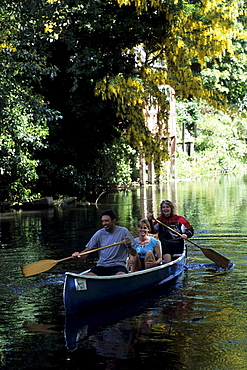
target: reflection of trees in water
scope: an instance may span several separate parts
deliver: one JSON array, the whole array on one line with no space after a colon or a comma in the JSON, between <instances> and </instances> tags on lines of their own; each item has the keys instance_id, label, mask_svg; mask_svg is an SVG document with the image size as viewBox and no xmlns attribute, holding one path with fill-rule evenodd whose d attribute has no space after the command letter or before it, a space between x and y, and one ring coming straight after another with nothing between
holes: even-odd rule
<instances>
[{"instance_id":1,"label":"reflection of trees in water","mask_svg":"<svg viewBox=\"0 0 247 370\"><path fill-rule=\"evenodd\" d=\"M97 353L102 356L120 359L126 359L135 357L135 353L134 346L137 341L138 333L136 329L132 327L129 321L122 321L113 326L108 327L100 332L88 337L92 345L96 350Z\"/></svg>"},{"instance_id":2,"label":"reflection of trees in water","mask_svg":"<svg viewBox=\"0 0 247 370\"><path fill-rule=\"evenodd\" d=\"M143 349L146 345L146 342L150 335L155 337L157 330L161 328L165 336L169 336L172 320L167 319L165 323L161 323L160 320L164 320L165 313L157 309L149 309L143 314L122 320L113 325L109 325L101 330L97 330L91 334L89 332L90 328L86 325L80 328L74 336L77 342L76 353L71 352L71 358L78 356L78 352L86 349L90 351L95 348L96 352L96 355L100 356L102 361L105 362L106 369L117 368L123 368L119 366L130 359L134 360L134 363L139 362L143 356Z\"/></svg>"}]
</instances>

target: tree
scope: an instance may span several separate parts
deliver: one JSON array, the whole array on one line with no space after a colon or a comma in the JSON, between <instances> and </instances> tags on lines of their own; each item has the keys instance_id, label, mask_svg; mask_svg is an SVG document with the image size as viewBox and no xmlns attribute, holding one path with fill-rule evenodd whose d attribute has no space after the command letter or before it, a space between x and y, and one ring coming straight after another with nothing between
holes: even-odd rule
<instances>
[{"instance_id":1,"label":"tree","mask_svg":"<svg viewBox=\"0 0 247 370\"><path fill-rule=\"evenodd\" d=\"M244 18L240 2L222 0L206 1L166 0L135 1L129 0L76 0L43 0L39 2L24 0L5 2L6 10L2 6L2 15L11 27L3 30L4 51L8 50L11 63L5 63L7 74L12 76L13 85L6 88L6 96L18 86L31 98L31 107L35 110L34 98L43 96L45 104L36 111L43 117L58 117L48 109L61 113L62 120L46 120L49 130L47 148L32 152L31 158L39 161L37 190L54 193L78 192L91 194L97 186L97 164L104 152L104 148L125 132L131 146L138 151L144 151L149 159L153 154L157 162L168 157L167 142L161 138L166 135L169 104L167 97L160 87L169 85L174 88L178 97L182 99L191 98L204 99L216 108L227 109L229 95L212 84L207 84L205 78L207 68L214 65L227 53L233 57L236 51L233 41L242 41L247 35L241 24ZM146 104L156 104L161 108L158 116L159 130L155 136L147 129L143 112Z\"/></svg>"},{"instance_id":2,"label":"tree","mask_svg":"<svg viewBox=\"0 0 247 370\"><path fill-rule=\"evenodd\" d=\"M103 80L96 85L96 93L101 94L103 99L109 98L117 101L118 114L125 122L128 118L130 122L128 127L132 134L132 143L138 147L142 146L141 139L138 144L140 128L143 124L142 113L143 106L147 101L150 94L157 102L161 107L166 97L161 95L157 86L168 84L174 88L177 96L181 99L196 98L205 100L216 108L226 109L231 100L224 89L219 89L218 85L207 84L205 80L205 73L208 69L208 61L211 61L211 68L227 53L233 56L237 52L233 41L246 39L246 33L239 20L243 12L242 3L233 1L223 1L219 0L213 1L163 1L139 2L118 0L119 5L123 8L135 4L138 21L144 25L145 33L138 39L142 46L141 51L137 56L139 72L138 76L129 75L105 76ZM147 17L154 22L156 26L151 28L150 37L145 26ZM162 125L167 117L167 109L163 107L164 116L159 118ZM136 54L134 48L129 48L128 53ZM140 108L138 112L136 106Z\"/></svg>"},{"instance_id":3,"label":"tree","mask_svg":"<svg viewBox=\"0 0 247 370\"><path fill-rule=\"evenodd\" d=\"M177 95L182 99L192 97L205 99L216 107L225 108L227 104L226 96L218 89L204 83L202 71L208 67L209 56L213 62L218 60L227 52L234 54L233 38L245 38L245 32L239 28L238 17L241 12L240 5L233 1L196 2L184 1L161 1L139 2L119 0L115 2L103 1L93 1L76 3L68 1L66 12L58 11L59 3L55 1L57 8L55 13L60 15L52 18L49 30L51 37L58 37L54 45L59 45L65 55L59 59L65 61L63 65L73 106L74 121L81 119L87 132L87 122L90 116L95 117L94 124L100 123L98 132L102 133L101 126L109 127L109 119L105 120L100 117L110 108L112 113L110 126L127 131L127 138L135 149L145 151L148 157L155 153L158 159L168 157L166 142L162 145L160 131L166 133L169 108L166 95L160 91L159 86L169 84L174 87ZM150 133L145 124L143 109L150 100L150 95L154 104L158 104L161 108L159 116L160 132L155 136ZM89 95L93 102L93 108L86 115ZM96 96L101 96L103 101L101 107L98 100L91 96L94 88ZM58 32L62 16L65 26Z\"/></svg>"},{"instance_id":4,"label":"tree","mask_svg":"<svg viewBox=\"0 0 247 370\"><path fill-rule=\"evenodd\" d=\"M223 95L227 101L228 105L226 110L232 115L241 115L246 116L247 106L246 94L247 92L246 86L247 78L246 57L247 59L247 44L244 42L240 43L236 41L235 46L236 55L231 55L228 53L219 60L212 63L210 59L208 62L208 67L204 69L201 73L203 84L205 86L209 89L216 89L218 93Z\"/></svg>"},{"instance_id":5,"label":"tree","mask_svg":"<svg viewBox=\"0 0 247 370\"><path fill-rule=\"evenodd\" d=\"M51 110L41 95L36 93L34 87L37 82L40 73L44 73L45 69L43 66L44 60L35 50L30 51L24 38L19 39L21 27L20 13L9 2L5 2L0 9L1 13L1 20L5 27L0 28L0 73L1 77L0 82L1 99L0 105L0 204L6 200L14 202L30 199L32 195L35 183L38 177L37 172L37 167L38 161L34 154L39 150L45 146L45 139L48 134L47 121L56 119L57 113Z\"/></svg>"}]
</instances>

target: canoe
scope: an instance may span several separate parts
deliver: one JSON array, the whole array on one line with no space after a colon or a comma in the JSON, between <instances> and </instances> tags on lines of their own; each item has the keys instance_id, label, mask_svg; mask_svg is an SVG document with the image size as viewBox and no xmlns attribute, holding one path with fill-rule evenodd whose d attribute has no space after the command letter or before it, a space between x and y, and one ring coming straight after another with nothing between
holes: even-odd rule
<instances>
[{"instance_id":1,"label":"canoe","mask_svg":"<svg viewBox=\"0 0 247 370\"><path fill-rule=\"evenodd\" d=\"M66 315L91 309L95 309L104 304L130 297L147 290L161 285L171 281L184 271L186 260L186 248L185 246L183 253L167 264L162 264L156 267L131 273L111 276L94 276L86 275L89 270L83 272L79 274L70 272L66 272L63 293L63 298Z\"/></svg>"},{"instance_id":2,"label":"canoe","mask_svg":"<svg viewBox=\"0 0 247 370\"><path fill-rule=\"evenodd\" d=\"M109 333L114 331L115 325L118 327L118 323L129 322L130 318L139 316L141 323L150 312L157 314L160 312L161 314L166 306L165 310L171 308L169 302L165 302L167 297L170 297L170 295L180 288L184 278L184 274L180 274L180 275L161 286L141 293L131 297L131 298L122 300L116 305L111 303L99 306L100 309L78 312L73 314L65 315L64 334L66 346L69 351L72 351L76 349L85 349L85 342L93 335L97 335L105 330ZM115 342L112 343L116 346Z\"/></svg>"}]
</instances>

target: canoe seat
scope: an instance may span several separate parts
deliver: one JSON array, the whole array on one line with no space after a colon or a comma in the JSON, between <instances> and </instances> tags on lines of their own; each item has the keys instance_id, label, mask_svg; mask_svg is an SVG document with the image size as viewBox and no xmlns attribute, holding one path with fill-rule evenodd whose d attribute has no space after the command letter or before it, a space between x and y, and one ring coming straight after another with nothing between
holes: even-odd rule
<instances>
[{"instance_id":1,"label":"canoe seat","mask_svg":"<svg viewBox=\"0 0 247 370\"><path fill-rule=\"evenodd\" d=\"M172 260L175 260L181 256L181 254L173 254L172 256Z\"/></svg>"}]
</instances>

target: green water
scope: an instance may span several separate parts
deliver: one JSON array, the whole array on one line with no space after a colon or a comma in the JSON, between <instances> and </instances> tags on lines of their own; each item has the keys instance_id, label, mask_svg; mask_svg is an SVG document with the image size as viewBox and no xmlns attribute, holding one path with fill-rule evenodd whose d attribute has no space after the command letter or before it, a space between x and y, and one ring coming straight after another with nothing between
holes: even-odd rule
<instances>
[{"instance_id":1,"label":"green water","mask_svg":"<svg viewBox=\"0 0 247 370\"><path fill-rule=\"evenodd\" d=\"M1 214L0 254L1 260L0 285L1 292L0 311L0 366L4 369L154 369L221 370L246 369L247 358L246 343L247 316L246 301L246 271L247 175L197 179L193 181L174 182L160 186L139 187L115 194L106 193L101 196L97 205L29 212L21 211ZM161 289L133 299L120 306L114 305L98 312L78 316L72 323L65 319L63 308L62 293L65 271L80 271L94 264L95 260L90 258L83 262L69 260L56 266L48 272L28 278L23 278L20 266L44 259L59 259L69 256L74 250L81 250L95 230L100 227L99 217L102 210L113 208L118 216L118 224L128 227L135 236L137 221L151 211L158 215L160 202L164 199L169 199L175 202L179 214L187 218L195 229L194 241L201 246L210 247L230 259L235 265L233 271L219 272L197 247L188 244L188 269L180 279L166 291ZM71 340L77 347L70 352Z\"/></svg>"}]
</instances>

